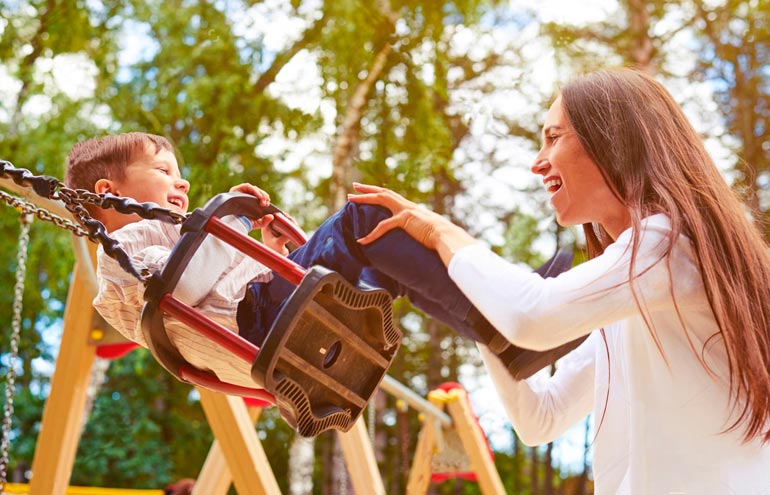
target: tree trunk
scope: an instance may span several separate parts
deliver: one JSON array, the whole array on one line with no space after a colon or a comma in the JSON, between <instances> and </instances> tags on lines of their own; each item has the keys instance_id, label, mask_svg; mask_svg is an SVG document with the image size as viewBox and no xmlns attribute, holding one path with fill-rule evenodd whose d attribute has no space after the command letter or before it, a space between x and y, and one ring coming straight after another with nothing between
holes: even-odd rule
<instances>
[{"instance_id":1,"label":"tree trunk","mask_svg":"<svg viewBox=\"0 0 770 495\"><path fill-rule=\"evenodd\" d=\"M314 455L315 439L302 437L301 435L295 434L290 446L289 453L288 471L289 491L289 495L312 495L313 489L313 484L312 480L314 463Z\"/></svg>"},{"instance_id":2,"label":"tree trunk","mask_svg":"<svg viewBox=\"0 0 770 495\"><path fill-rule=\"evenodd\" d=\"M655 50L652 40L649 34L649 27L650 19L648 9L648 5L646 0L628 0L628 14L629 30L632 37L632 43L630 53L631 60L635 67L649 74L654 74L657 70L652 62Z\"/></svg>"},{"instance_id":3,"label":"tree trunk","mask_svg":"<svg viewBox=\"0 0 770 495\"><path fill-rule=\"evenodd\" d=\"M441 337L441 324L429 318L426 322L426 330L430 338L431 345L433 346L433 350L428 357L427 376L426 375L428 389L433 390L444 381L441 372L443 365L442 353L436 344Z\"/></svg>"},{"instance_id":4,"label":"tree trunk","mask_svg":"<svg viewBox=\"0 0 770 495\"><path fill-rule=\"evenodd\" d=\"M330 189L331 203L335 210L346 202L350 177L350 172L358 147L360 124L368 100L367 96L375 83L381 76L392 47L390 43L386 42L375 55L373 61L366 78L358 83L347 105L347 111L343 118L337 133L332 156L332 175Z\"/></svg>"},{"instance_id":5,"label":"tree trunk","mask_svg":"<svg viewBox=\"0 0 770 495\"><path fill-rule=\"evenodd\" d=\"M583 457L583 470L580 477L579 490L579 495L587 495L588 491L587 485L589 469L590 469L588 452L591 444L591 435L590 416L585 422L584 452Z\"/></svg>"},{"instance_id":6,"label":"tree trunk","mask_svg":"<svg viewBox=\"0 0 770 495\"><path fill-rule=\"evenodd\" d=\"M547 446L544 464L544 478L543 495L554 495L553 476L553 468L552 464L553 442L549 442Z\"/></svg>"},{"instance_id":7,"label":"tree trunk","mask_svg":"<svg viewBox=\"0 0 770 495\"><path fill-rule=\"evenodd\" d=\"M531 495L540 495L539 480L539 465L537 451L537 447L532 447L530 451L531 455L530 474L531 472Z\"/></svg>"},{"instance_id":8,"label":"tree trunk","mask_svg":"<svg viewBox=\"0 0 770 495\"><path fill-rule=\"evenodd\" d=\"M512 427L511 426L511 431L513 439L513 455L514 469L512 483L513 493L520 493L522 486L521 479L523 474L521 469L524 464L523 459L523 454L521 444Z\"/></svg>"},{"instance_id":9,"label":"tree trunk","mask_svg":"<svg viewBox=\"0 0 770 495\"><path fill-rule=\"evenodd\" d=\"M263 92L273 81L282 68L299 52L320 38L324 28L328 21L328 17L324 14L322 18L317 21L303 33L303 36L284 52L277 55L269 68L260 76L255 85L255 91L259 93Z\"/></svg>"}]
</instances>

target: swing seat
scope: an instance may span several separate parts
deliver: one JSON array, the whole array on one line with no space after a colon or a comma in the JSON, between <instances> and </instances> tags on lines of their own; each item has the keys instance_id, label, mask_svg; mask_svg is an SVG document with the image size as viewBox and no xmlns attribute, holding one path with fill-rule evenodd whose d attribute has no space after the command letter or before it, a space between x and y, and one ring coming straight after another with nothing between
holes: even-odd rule
<instances>
[{"instance_id":1,"label":"swing seat","mask_svg":"<svg viewBox=\"0 0 770 495\"><path fill-rule=\"evenodd\" d=\"M274 207L261 207L255 197L236 193L226 193L214 197L204 208L196 210L183 224L182 236L173 249L163 270L152 275L145 291L145 303L142 314L142 328L149 350L166 370L181 381L228 394L254 398L276 404L283 418L303 436L314 436L330 429L350 430L378 386L396 355L402 336L392 321L392 297L387 291L352 285L335 272L316 265L307 270L221 222L220 217L236 214L258 219L268 213L276 214L276 229L289 237L293 244L301 246L306 240L303 234ZM231 330L178 300L172 294L184 270L197 249L208 234L214 235L265 265L297 286L284 304L260 349ZM177 343L184 340L191 345L204 338L204 346L197 342L196 351L207 356L183 356ZM219 363L226 373L212 371Z\"/></svg>"},{"instance_id":2,"label":"swing seat","mask_svg":"<svg viewBox=\"0 0 770 495\"><path fill-rule=\"evenodd\" d=\"M314 436L331 428L348 431L361 413L380 383L393 360L400 345L401 333L392 322L392 298L386 290L355 287L336 272L315 265L310 269L280 312L254 362L252 375L256 383L262 384L275 395L281 415L303 436Z\"/></svg>"}]
</instances>

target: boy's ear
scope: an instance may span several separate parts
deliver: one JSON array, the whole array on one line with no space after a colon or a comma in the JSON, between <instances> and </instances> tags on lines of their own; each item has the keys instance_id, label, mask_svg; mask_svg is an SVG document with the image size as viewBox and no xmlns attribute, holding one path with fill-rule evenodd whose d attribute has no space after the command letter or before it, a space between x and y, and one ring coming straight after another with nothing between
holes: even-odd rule
<instances>
[{"instance_id":1,"label":"boy's ear","mask_svg":"<svg viewBox=\"0 0 770 495\"><path fill-rule=\"evenodd\" d=\"M115 186L111 180L105 179L99 179L94 186L94 192L99 194L106 193L110 193L118 196L117 191Z\"/></svg>"}]
</instances>

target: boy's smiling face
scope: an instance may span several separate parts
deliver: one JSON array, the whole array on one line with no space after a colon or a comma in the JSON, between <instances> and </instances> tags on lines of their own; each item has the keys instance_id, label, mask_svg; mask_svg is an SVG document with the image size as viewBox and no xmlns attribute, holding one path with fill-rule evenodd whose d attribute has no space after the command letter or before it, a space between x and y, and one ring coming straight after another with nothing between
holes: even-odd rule
<instances>
[{"instance_id":1,"label":"boy's smiling face","mask_svg":"<svg viewBox=\"0 0 770 495\"><path fill-rule=\"evenodd\" d=\"M190 186L188 181L182 179L175 156L172 151L162 149L156 153L152 145L148 144L143 155L126 167L124 177L120 179L102 179L97 184L97 192L104 193L108 192L116 196L129 197L139 202L151 202L180 213L186 213L189 205L187 194ZM105 222L110 231L139 220L138 216L121 214L120 217L112 217L109 225Z\"/></svg>"}]
</instances>

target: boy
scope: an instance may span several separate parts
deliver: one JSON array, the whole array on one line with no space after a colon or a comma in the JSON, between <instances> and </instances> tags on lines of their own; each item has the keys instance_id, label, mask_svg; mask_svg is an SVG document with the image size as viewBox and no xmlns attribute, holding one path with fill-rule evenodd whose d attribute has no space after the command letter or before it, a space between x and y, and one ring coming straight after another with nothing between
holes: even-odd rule
<instances>
[{"instance_id":1,"label":"boy","mask_svg":"<svg viewBox=\"0 0 770 495\"><path fill-rule=\"evenodd\" d=\"M468 337L487 343L495 333L450 279L437 253L425 248L400 229L391 231L376 242L365 246L355 242L391 215L383 208L349 203L320 226L308 242L287 256L302 266L322 265L339 273L349 281L387 289L393 297L408 296L414 305ZM259 346L294 286L259 263L212 236L208 236L191 260L174 293L175 297L192 306ZM75 145L68 155L65 182L69 187L130 197L140 202L153 202L181 213L187 212L189 183L182 178L170 143L163 137L142 133L128 133L86 140ZM144 286L125 271L99 248L97 274L99 290L93 305L107 322L129 339L146 347L140 325ZM180 237L180 226L120 213L114 210L91 209L92 215L102 222L131 258L154 272L163 267L171 250ZM195 367L213 370L223 381L228 381L227 363L202 362L196 356L194 339L187 337L184 343L176 342L181 354ZM273 218L269 214L254 224L262 229L264 244L286 255L287 238L274 236L267 227ZM250 184L240 184L229 191L255 195L263 206L270 204L267 193ZM252 225L237 216L225 220L246 235Z\"/></svg>"}]
</instances>

